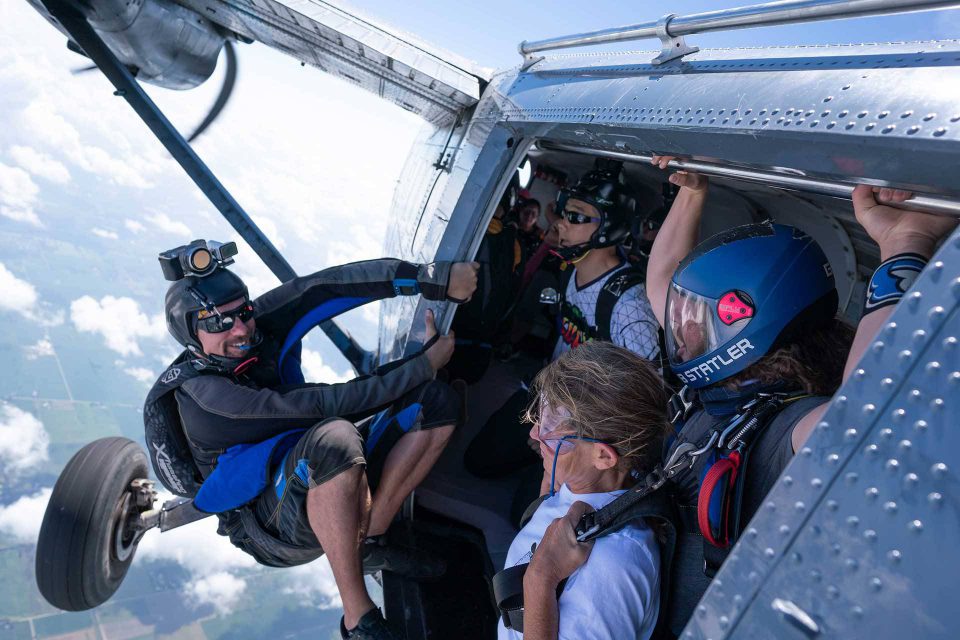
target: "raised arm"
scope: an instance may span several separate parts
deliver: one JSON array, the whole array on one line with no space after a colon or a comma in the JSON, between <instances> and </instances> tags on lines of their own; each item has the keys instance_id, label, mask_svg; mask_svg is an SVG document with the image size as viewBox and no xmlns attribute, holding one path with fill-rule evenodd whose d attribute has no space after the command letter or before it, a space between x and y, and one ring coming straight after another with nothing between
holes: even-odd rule
<instances>
[{"instance_id":1,"label":"raised arm","mask_svg":"<svg viewBox=\"0 0 960 640\"><path fill-rule=\"evenodd\" d=\"M431 300L450 300L458 303L470 298L476 286L477 263L459 263L441 262L419 265L395 259L385 258L358 262L333 267L289 281L267 292L254 301L259 328L268 332L282 333L311 310L331 301L351 298L360 303L402 295L421 295Z\"/></svg>"},{"instance_id":2,"label":"raised arm","mask_svg":"<svg viewBox=\"0 0 960 640\"><path fill-rule=\"evenodd\" d=\"M654 313L661 327L665 326L665 308L669 284L678 264L684 259L697 244L701 217L708 190L708 179L703 175L680 171L669 176L669 181L681 188L653 244L647 269L646 292ZM654 156L652 163L665 170L673 156Z\"/></svg>"},{"instance_id":3,"label":"raised arm","mask_svg":"<svg viewBox=\"0 0 960 640\"><path fill-rule=\"evenodd\" d=\"M387 407L416 386L433 378L436 371L447 363L454 349L454 336L450 334L436 338L426 350L380 367L370 374L339 384L308 384L293 385L277 390L265 388L257 389L237 384L222 376L203 376L189 380L178 390L181 416L188 435L197 442L208 448L226 448L241 443L259 442L292 429L308 427L325 418L339 417L354 421ZM428 341L437 333L432 312L427 312L426 333Z\"/></svg>"},{"instance_id":4,"label":"raised arm","mask_svg":"<svg viewBox=\"0 0 960 640\"><path fill-rule=\"evenodd\" d=\"M903 202L911 196L910 192L859 185L853 192L853 205L857 220L872 239L879 245L881 264L874 276L872 283L885 277L883 263L894 257L908 254L916 256L924 262L931 258L940 239L952 230L958 223L955 219L885 206L877 203L873 192L877 192L882 200ZM894 310L894 304L905 291L901 291L900 295L881 300L868 299L864 314L859 323L844 370L843 379L844 384L877 334ZM801 448L825 413L830 403L824 403L814 409L800 420L791 435L794 452Z\"/></svg>"}]
</instances>

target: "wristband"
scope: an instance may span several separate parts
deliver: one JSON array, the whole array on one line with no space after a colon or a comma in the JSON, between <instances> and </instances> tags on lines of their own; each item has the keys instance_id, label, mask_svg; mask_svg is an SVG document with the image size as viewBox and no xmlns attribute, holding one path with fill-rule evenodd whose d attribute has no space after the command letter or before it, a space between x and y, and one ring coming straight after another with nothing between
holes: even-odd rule
<instances>
[{"instance_id":1,"label":"wristband","mask_svg":"<svg viewBox=\"0 0 960 640\"><path fill-rule=\"evenodd\" d=\"M420 292L418 277L419 267L402 261L396 270L393 282L394 293L398 296L403 296L418 295Z\"/></svg>"},{"instance_id":2,"label":"wristband","mask_svg":"<svg viewBox=\"0 0 960 640\"><path fill-rule=\"evenodd\" d=\"M874 272L867 287L864 315L885 307L897 304L910 288L927 264L927 259L916 253L904 253L892 257L883 262Z\"/></svg>"}]
</instances>

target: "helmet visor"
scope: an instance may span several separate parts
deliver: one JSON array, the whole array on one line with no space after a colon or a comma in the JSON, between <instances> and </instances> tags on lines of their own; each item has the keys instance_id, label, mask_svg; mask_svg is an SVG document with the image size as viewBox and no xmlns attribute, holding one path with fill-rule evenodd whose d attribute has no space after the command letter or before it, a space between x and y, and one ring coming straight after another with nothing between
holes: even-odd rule
<instances>
[{"instance_id":1,"label":"helmet visor","mask_svg":"<svg viewBox=\"0 0 960 640\"><path fill-rule=\"evenodd\" d=\"M667 298L666 321L668 328L666 332L666 345L671 365L678 365L712 352L741 332L754 317L755 308L751 299L742 291L732 290L725 293L718 299L705 297L671 283Z\"/></svg>"}]
</instances>

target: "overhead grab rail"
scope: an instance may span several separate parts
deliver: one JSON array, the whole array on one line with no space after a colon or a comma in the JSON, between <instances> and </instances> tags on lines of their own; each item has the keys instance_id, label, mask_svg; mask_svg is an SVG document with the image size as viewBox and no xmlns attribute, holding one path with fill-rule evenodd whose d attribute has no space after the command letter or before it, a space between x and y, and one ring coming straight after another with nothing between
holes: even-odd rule
<instances>
[{"instance_id":1,"label":"overhead grab rail","mask_svg":"<svg viewBox=\"0 0 960 640\"><path fill-rule=\"evenodd\" d=\"M855 185L766 170L755 169L690 160L673 160L668 165L668 169L694 172L709 176L735 179L774 187L850 200ZM960 218L960 201L934 196L915 196L903 203L883 202L889 206ZM575 152L639 163L651 163L652 155L619 152L583 147L577 145L544 141L538 141L538 146L546 150Z\"/></svg>"},{"instance_id":2,"label":"overhead grab rail","mask_svg":"<svg viewBox=\"0 0 960 640\"><path fill-rule=\"evenodd\" d=\"M683 39L684 35L761 26L771 26L823 20L872 16L960 7L959 1L902 0L784 0L767 3L681 16L669 14L655 21L529 42L524 40L519 46L519 51L525 58L524 71L544 58L535 54L545 51L658 37L661 41L662 51L651 63L661 64L698 51L697 47L688 46Z\"/></svg>"}]
</instances>

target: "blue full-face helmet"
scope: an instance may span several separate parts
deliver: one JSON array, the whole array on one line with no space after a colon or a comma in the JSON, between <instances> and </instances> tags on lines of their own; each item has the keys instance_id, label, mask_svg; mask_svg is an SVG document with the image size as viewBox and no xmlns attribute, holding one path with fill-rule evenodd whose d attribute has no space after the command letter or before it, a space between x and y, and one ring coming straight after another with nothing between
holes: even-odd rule
<instances>
[{"instance_id":1,"label":"blue full-face helmet","mask_svg":"<svg viewBox=\"0 0 960 640\"><path fill-rule=\"evenodd\" d=\"M824 252L814 240L795 227L769 223L760 223L738 227L712 237L697 246L678 267L672 279L666 302L666 342L671 371L690 388L702 388L728 378L742 371L801 330L809 330L830 321L837 312L838 297L832 268Z\"/></svg>"}]
</instances>

